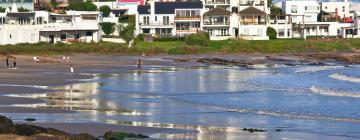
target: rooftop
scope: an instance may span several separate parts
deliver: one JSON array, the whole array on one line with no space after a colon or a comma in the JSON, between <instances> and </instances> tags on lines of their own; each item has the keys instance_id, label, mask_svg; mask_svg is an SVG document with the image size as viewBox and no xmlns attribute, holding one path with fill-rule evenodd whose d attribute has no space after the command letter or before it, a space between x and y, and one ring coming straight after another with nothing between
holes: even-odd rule
<instances>
[{"instance_id":1,"label":"rooftop","mask_svg":"<svg viewBox=\"0 0 360 140\"><path fill-rule=\"evenodd\" d=\"M221 8L216 8L212 9L204 13L205 17L207 15L230 15L231 13L231 12L225 9Z\"/></svg>"},{"instance_id":2,"label":"rooftop","mask_svg":"<svg viewBox=\"0 0 360 140\"><path fill-rule=\"evenodd\" d=\"M266 13L265 12L260 10L256 8L251 6L252 7L249 7L239 12L240 15L266 15Z\"/></svg>"},{"instance_id":3,"label":"rooftop","mask_svg":"<svg viewBox=\"0 0 360 140\"><path fill-rule=\"evenodd\" d=\"M155 2L155 14L173 14L175 13L175 9L202 9L203 7L203 5L201 1L197 2Z\"/></svg>"}]
</instances>

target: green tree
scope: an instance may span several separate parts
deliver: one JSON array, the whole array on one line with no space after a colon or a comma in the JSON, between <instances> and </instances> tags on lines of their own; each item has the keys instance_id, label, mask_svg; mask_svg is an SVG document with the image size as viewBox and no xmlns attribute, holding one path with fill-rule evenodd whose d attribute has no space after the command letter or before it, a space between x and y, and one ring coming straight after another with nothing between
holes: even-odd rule
<instances>
[{"instance_id":1,"label":"green tree","mask_svg":"<svg viewBox=\"0 0 360 140\"><path fill-rule=\"evenodd\" d=\"M124 27L120 33L120 35L126 42L130 42L134 37L134 29L135 29L133 25L129 25L125 27L125 29Z\"/></svg>"},{"instance_id":2,"label":"green tree","mask_svg":"<svg viewBox=\"0 0 360 140\"><path fill-rule=\"evenodd\" d=\"M111 8L109 6L105 5L101 6L99 9L103 14L104 17L108 17L111 11Z\"/></svg>"},{"instance_id":3,"label":"green tree","mask_svg":"<svg viewBox=\"0 0 360 140\"><path fill-rule=\"evenodd\" d=\"M267 3L269 8L270 8L271 14L281 14L282 13L282 9L276 5L274 4L272 0L268 0L267 2L269 3Z\"/></svg>"},{"instance_id":4,"label":"green tree","mask_svg":"<svg viewBox=\"0 0 360 140\"><path fill-rule=\"evenodd\" d=\"M0 7L0 11L1 13L5 12L6 8Z\"/></svg>"},{"instance_id":5,"label":"green tree","mask_svg":"<svg viewBox=\"0 0 360 140\"><path fill-rule=\"evenodd\" d=\"M268 27L266 33L268 37L269 35L269 39L276 39L277 37L277 33L275 29L271 27Z\"/></svg>"},{"instance_id":6,"label":"green tree","mask_svg":"<svg viewBox=\"0 0 360 140\"><path fill-rule=\"evenodd\" d=\"M196 33L186 36L185 39L185 43L189 45L195 45L208 46L208 45L210 38L208 33L206 32L198 32L200 33Z\"/></svg>"},{"instance_id":7,"label":"green tree","mask_svg":"<svg viewBox=\"0 0 360 140\"><path fill-rule=\"evenodd\" d=\"M68 7L67 8L68 10L83 11L95 11L97 10L97 6L93 4L93 3L89 1L83 2L75 1L71 1L73 2L70 2Z\"/></svg>"},{"instance_id":8,"label":"green tree","mask_svg":"<svg viewBox=\"0 0 360 140\"><path fill-rule=\"evenodd\" d=\"M115 31L115 27L113 26L116 24L109 22L102 22L104 23L100 23L102 30L106 35L109 35Z\"/></svg>"},{"instance_id":9,"label":"green tree","mask_svg":"<svg viewBox=\"0 0 360 140\"><path fill-rule=\"evenodd\" d=\"M29 12L31 10L21 7L19 9L18 7L18 12Z\"/></svg>"}]
</instances>

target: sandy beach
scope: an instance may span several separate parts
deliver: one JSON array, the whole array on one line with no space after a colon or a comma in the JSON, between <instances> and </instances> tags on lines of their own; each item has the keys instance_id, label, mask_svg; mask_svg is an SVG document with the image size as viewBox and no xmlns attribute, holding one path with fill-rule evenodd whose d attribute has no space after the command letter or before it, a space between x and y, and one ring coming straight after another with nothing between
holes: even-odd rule
<instances>
[{"instance_id":1,"label":"sandy beach","mask_svg":"<svg viewBox=\"0 0 360 140\"><path fill-rule=\"evenodd\" d=\"M242 64L270 64L275 61L277 63L286 63L298 61L305 61L304 56L294 55L267 55L267 57L261 54L226 55L199 55L193 56L189 55L185 56L158 56L154 57L132 56L100 55L78 55L71 56L70 62L62 62L62 56L39 56L41 63L34 63L31 56L16 56L18 69L9 69L5 67L5 63L0 65L0 97L0 114L5 115L8 113L59 113L74 113L74 111L57 109L43 108L28 108L11 105L32 104L45 103L45 100L20 97L5 96L11 94L39 94L47 92L56 92L43 87L52 86L62 86L74 83L82 82L82 80L93 78L93 74L117 74L125 72L134 72L137 68L137 62L140 57L144 65L149 65L172 66L181 67L203 66L206 64L197 62L198 59L205 58L211 58L218 57L218 58L235 60ZM107 131L119 131L135 133L150 134L173 131L173 129L135 126L121 125L98 123L50 123L34 122L33 124L45 127L55 128L61 130L71 133L88 133L94 136L98 136L103 134ZM74 73L70 73L70 64L74 67ZM311 61L306 59L307 62Z\"/></svg>"}]
</instances>

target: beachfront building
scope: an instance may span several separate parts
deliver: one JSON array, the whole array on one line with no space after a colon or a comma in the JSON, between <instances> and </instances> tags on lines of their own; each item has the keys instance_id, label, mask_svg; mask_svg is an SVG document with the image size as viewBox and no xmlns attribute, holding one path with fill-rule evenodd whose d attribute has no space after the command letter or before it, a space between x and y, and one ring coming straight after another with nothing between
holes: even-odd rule
<instances>
[{"instance_id":1,"label":"beachfront building","mask_svg":"<svg viewBox=\"0 0 360 140\"><path fill-rule=\"evenodd\" d=\"M222 40L230 38L235 38L238 32L238 17L237 13L238 9L238 1L234 0L204 0L203 3L204 3L203 26L203 31L205 31L209 33L211 41L212 40Z\"/></svg>"},{"instance_id":2,"label":"beachfront building","mask_svg":"<svg viewBox=\"0 0 360 140\"><path fill-rule=\"evenodd\" d=\"M346 0L342 1L338 1L322 2L320 3L321 7L321 11L320 18L321 16L321 21L332 22L351 22L351 18L349 18L350 14L349 10L350 8L349 2Z\"/></svg>"},{"instance_id":3,"label":"beachfront building","mask_svg":"<svg viewBox=\"0 0 360 140\"><path fill-rule=\"evenodd\" d=\"M138 5L138 12L136 15L136 29L135 34L137 35L141 34L163 36L181 36L187 34L195 33L201 29L201 17L203 6L202 2L156 2L152 1L147 5Z\"/></svg>"},{"instance_id":4,"label":"beachfront building","mask_svg":"<svg viewBox=\"0 0 360 140\"><path fill-rule=\"evenodd\" d=\"M229 11L223 8L214 8L208 11L203 14L203 30L208 32L210 39L215 40L221 40L228 39L230 36L231 27L230 26L230 17L232 13Z\"/></svg>"},{"instance_id":5,"label":"beachfront building","mask_svg":"<svg viewBox=\"0 0 360 140\"><path fill-rule=\"evenodd\" d=\"M319 3L315 0L284 0L282 6L282 11L287 15L291 15L291 19L292 23L297 24L310 23L319 21L318 20L318 15L320 12L320 7Z\"/></svg>"},{"instance_id":6,"label":"beachfront building","mask_svg":"<svg viewBox=\"0 0 360 140\"><path fill-rule=\"evenodd\" d=\"M277 14L279 15L269 15L269 20L268 27L271 27L275 29L277 33L277 38L292 38L292 29L291 16L282 14Z\"/></svg>"},{"instance_id":7,"label":"beachfront building","mask_svg":"<svg viewBox=\"0 0 360 140\"><path fill-rule=\"evenodd\" d=\"M101 20L101 15L99 12L77 11L67 11L67 14L62 15L58 14L54 14L46 11L18 12L15 3L10 10L8 10L4 13L0 13L0 44L2 45L6 44L29 43L48 42L53 44L57 42L62 42L66 43L75 42L96 42L100 41L101 37L101 29L98 24Z\"/></svg>"},{"instance_id":8,"label":"beachfront building","mask_svg":"<svg viewBox=\"0 0 360 140\"><path fill-rule=\"evenodd\" d=\"M239 18L239 28L238 26L239 32L239 37L243 39L252 40L267 40L270 38L266 35L266 31L268 26L268 20L269 22L268 15L270 14L270 10L268 6L267 5L267 1L265 0L240 0L239 9L239 14L238 12Z\"/></svg>"}]
</instances>

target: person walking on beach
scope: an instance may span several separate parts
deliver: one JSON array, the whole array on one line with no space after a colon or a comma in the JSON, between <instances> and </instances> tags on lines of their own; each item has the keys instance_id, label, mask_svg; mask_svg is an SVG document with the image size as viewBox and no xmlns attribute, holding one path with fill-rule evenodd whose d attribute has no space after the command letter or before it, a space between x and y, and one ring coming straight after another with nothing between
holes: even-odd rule
<instances>
[{"instance_id":1,"label":"person walking on beach","mask_svg":"<svg viewBox=\"0 0 360 140\"><path fill-rule=\"evenodd\" d=\"M9 56L7 56L6 59L6 65L8 69L9 67Z\"/></svg>"},{"instance_id":2,"label":"person walking on beach","mask_svg":"<svg viewBox=\"0 0 360 140\"><path fill-rule=\"evenodd\" d=\"M13 57L13 68L15 69L17 64L16 61L16 57Z\"/></svg>"},{"instance_id":3,"label":"person walking on beach","mask_svg":"<svg viewBox=\"0 0 360 140\"><path fill-rule=\"evenodd\" d=\"M70 65L70 72L71 74L74 73L74 69L72 65Z\"/></svg>"}]
</instances>

